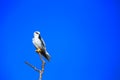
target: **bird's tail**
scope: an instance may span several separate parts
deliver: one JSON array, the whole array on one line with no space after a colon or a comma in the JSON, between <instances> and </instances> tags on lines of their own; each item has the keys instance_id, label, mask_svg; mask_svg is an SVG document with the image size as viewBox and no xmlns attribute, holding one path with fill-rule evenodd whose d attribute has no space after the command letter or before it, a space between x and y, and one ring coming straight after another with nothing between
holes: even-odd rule
<instances>
[{"instance_id":1,"label":"bird's tail","mask_svg":"<svg viewBox=\"0 0 120 80\"><path fill-rule=\"evenodd\" d=\"M48 52L46 50L44 55L43 53L43 55L48 61L50 61L50 56Z\"/></svg>"}]
</instances>

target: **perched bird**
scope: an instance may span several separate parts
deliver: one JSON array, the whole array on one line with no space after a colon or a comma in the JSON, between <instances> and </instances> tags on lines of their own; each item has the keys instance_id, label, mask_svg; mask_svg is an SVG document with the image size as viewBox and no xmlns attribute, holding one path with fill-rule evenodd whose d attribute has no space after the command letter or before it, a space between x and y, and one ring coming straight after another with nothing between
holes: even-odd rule
<instances>
[{"instance_id":1,"label":"perched bird","mask_svg":"<svg viewBox=\"0 0 120 80\"><path fill-rule=\"evenodd\" d=\"M36 48L36 52L40 54L45 57L48 61L50 60L50 56L46 49L45 43L41 36L39 31L35 31L34 34L34 36L32 40L33 43Z\"/></svg>"}]
</instances>

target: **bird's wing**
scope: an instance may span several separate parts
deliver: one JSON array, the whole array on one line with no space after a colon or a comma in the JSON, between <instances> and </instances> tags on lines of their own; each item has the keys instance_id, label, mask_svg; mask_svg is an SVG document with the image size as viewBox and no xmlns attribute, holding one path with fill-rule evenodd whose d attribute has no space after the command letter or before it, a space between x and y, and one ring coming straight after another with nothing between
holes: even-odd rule
<instances>
[{"instance_id":1,"label":"bird's wing","mask_svg":"<svg viewBox=\"0 0 120 80\"><path fill-rule=\"evenodd\" d=\"M44 41L41 37L41 42L44 48L46 49L46 46Z\"/></svg>"}]
</instances>

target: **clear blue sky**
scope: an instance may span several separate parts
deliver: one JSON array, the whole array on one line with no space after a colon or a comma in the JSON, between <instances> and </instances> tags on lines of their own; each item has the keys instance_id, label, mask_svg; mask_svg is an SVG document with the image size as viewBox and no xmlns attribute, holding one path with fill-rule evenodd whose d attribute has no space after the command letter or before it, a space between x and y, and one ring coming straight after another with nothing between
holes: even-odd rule
<instances>
[{"instance_id":1,"label":"clear blue sky","mask_svg":"<svg viewBox=\"0 0 120 80\"><path fill-rule=\"evenodd\" d=\"M0 80L38 80L39 74L31 68L24 63L24 61L28 61L39 68L40 68L41 62L38 56L35 52L35 49L32 43L33 32L37 30L41 32L41 36L45 39L47 49L51 56L51 62L46 61L45 71L43 76L43 80L120 80L120 0L47 0L0 0L0 38Z\"/></svg>"}]
</instances>

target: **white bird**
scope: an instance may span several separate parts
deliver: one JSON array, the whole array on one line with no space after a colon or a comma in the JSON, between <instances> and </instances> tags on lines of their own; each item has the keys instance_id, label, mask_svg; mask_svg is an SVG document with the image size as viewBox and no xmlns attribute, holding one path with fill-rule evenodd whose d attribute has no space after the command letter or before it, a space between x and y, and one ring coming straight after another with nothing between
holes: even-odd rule
<instances>
[{"instance_id":1,"label":"white bird","mask_svg":"<svg viewBox=\"0 0 120 80\"><path fill-rule=\"evenodd\" d=\"M45 43L41 36L40 37L40 32L39 31L35 31L34 34L34 36L32 40L33 43L36 48L36 52L40 53L41 55L45 57L48 61L50 60L50 56L46 49Z\"/></svg>"}]
</instances>

